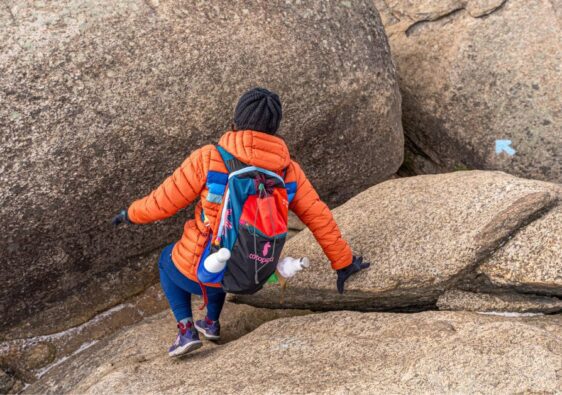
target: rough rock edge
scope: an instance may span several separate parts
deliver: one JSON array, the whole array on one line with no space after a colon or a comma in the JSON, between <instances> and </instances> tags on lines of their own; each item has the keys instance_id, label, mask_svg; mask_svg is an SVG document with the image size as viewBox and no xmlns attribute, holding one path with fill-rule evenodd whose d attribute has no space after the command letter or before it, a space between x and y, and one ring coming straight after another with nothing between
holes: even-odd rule
<instances>
[{"instance_id":1,"label":"rough rock edge","mask_svg":"<svg viewBox=\"0 0 562 395\"><path fill-rule=\"evenodd\" d=\"M553 314L562 312L562 300L558 298L514 293L494 293L470 292L456 289L445 292L440 296L437 302L437 307L443 311L465 311L488 312L504 312Z\"/></svg>"},{"instance_id":2,"label":"rough rock edge","mask_svg":"<svg viewBox=\"0 0 562 395\"><path fill-rule=\"evenodd\" d=\"M503 0L500 4L489 9L485 9L480 12L471 12L470 8L465 5L454 9L445 13L439 14L432 18L426 19L422 19L414 22L408 27L404 31L405 35L409 36L415 32L419 27L428 23L434 22L452 17L457 14L462 12L466 12L470 17L475 18L481 18L492 14L500 10L507 2L507 0Z\"/></svg>"},{"instance_id":3,"label":"rough rock edge","mask_svg":"<svg viewBox=\"0 0 562 395\"><path fill-rule=\"evenodd\" d=\"M417 31L419 27L429 23L440 21L451 18L460 13L465 13L469 16L476 19L486 17L494 13L500 11L509 0L502 0L499 3L488 8L476 9L472 9L468 3L440 12L430 13L425 13L417 18L407 14L400 14L389 4L387 0L381 0L387 9L380 11L386 11L397 21L384 27L389 36L399 33L403 33L408 37Z\"/></svg>"}]
</instances>

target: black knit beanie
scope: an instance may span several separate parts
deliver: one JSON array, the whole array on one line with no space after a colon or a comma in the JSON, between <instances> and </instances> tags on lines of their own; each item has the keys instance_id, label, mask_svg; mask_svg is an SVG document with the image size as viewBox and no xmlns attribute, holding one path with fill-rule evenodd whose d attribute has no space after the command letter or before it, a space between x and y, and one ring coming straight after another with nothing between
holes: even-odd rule
<instances>
[{"instance_id":1,"label":"black knit beanie","mask_svg":"<svg viewBox=\"0 0 562 395\"><path fill-rule=\"evenodd\" d=\"M282 108L279 96L275 93L263 88L254 88L243 94L239 100L235 110L234 119L235 126L237 130L244 130L248 129L263 132L274 135L277 131L282 117Z\"/></svg>"}]
</instances>

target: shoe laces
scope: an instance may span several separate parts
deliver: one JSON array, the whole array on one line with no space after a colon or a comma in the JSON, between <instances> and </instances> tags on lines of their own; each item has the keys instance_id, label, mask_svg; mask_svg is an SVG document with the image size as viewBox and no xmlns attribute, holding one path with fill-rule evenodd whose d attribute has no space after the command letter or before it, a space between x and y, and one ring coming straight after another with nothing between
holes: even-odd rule
<instances>
[{"instance_id":1,"label":"shoe laces","mask_svg":"<svg viewBox=\"0 0 562 395\"><path fill-rule=\"evenodd\" d=\"M191 328L193 324L191 323L193 322L188 321L187 324L183 324L182 322L178 322L177 325L178 328L181 335L185 335L187 332L187 330Z\"/></svg>"}]
</instances>

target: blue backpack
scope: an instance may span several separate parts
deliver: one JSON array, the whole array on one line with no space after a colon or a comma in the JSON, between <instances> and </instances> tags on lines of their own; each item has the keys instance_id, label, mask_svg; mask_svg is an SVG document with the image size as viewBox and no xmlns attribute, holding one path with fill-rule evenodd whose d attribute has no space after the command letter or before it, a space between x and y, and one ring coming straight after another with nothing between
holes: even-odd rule
<instances>
[{"instance_id":1,"label":"blue backpack","mask_svg":"<svg viewBox=\"0 0 562 395\"><path fill-rule=\"evenodd\" d=\"M241 294L252 294L260 290L275 271L287 235L289 205L296 192L296 182L285 184L284 178L286 171L280 174L258 167L244 164L223 148L216 146L228 171L228 175L222 173L208 174L209 199L217 203L222 202L219 225L216 237L211 236L197 269L198 278L202 282L220 282L226 292ZM205 270L203 263L206 257L221 248L226 248L232 253L224 271L219 273L210 273Z\"/></svg>"}]
</instances>

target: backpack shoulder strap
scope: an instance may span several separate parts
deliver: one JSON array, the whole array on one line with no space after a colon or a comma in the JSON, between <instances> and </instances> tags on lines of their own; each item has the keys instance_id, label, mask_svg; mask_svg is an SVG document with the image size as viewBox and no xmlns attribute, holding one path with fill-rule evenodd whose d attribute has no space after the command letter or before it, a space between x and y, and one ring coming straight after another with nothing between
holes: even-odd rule
<instances>
[{"instance_id":1,"label":"backpack shoulder strap","mask_svg":"<svg viewBox=\"0 0 562 395\"><path fill-rule=\"evenodd\" d=\"M288 198L289 204L292 202L296 194L297 186L297 182L295 181L288 182L286 181L287 171L288 173L289 166L287 166L283 171L283 178L285 182L285 187L287 191Z\"/></svg>"},{"instance_id":2,"label":"backpack shoulder strap","mask_svg":"<svg viewBox=\"0 0 562 395\"><path fill-rule=\"evenodd\" d=\"M226 167L228 172L231 173L234 171L240 170L241 169L247 167L247 166L234 156L219 145L216 146L216 147L221 156Z\"/></svg>"}]
</instances>

